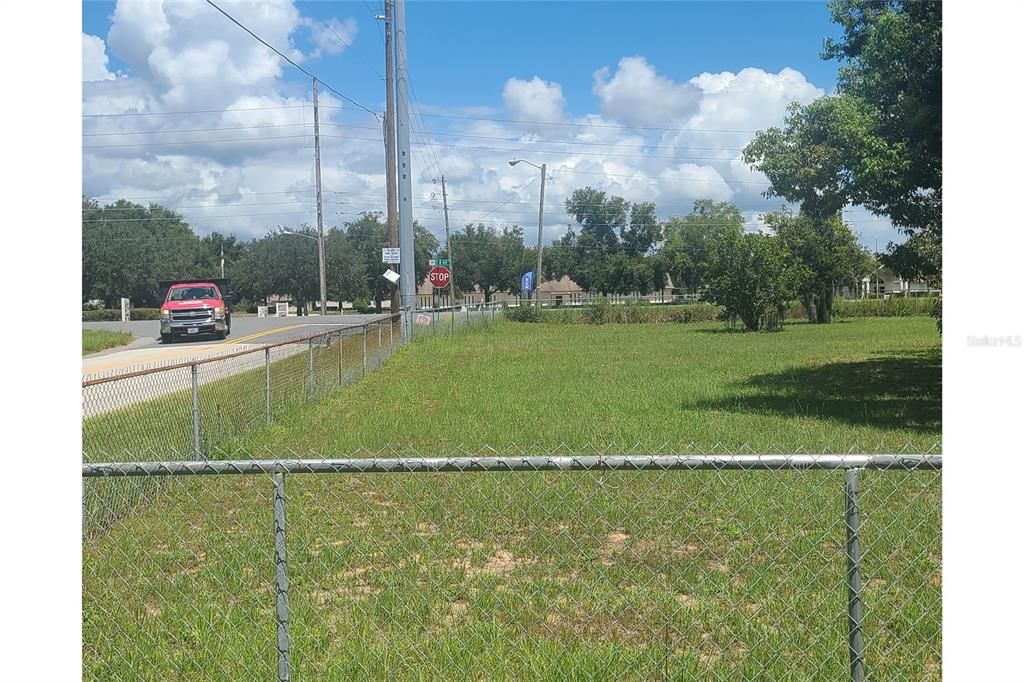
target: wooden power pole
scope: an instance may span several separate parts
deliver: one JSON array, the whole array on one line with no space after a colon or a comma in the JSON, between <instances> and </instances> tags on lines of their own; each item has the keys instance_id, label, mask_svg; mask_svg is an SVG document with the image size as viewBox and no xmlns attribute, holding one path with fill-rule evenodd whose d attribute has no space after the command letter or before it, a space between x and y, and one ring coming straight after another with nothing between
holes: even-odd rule
<instances>
[{"instance_id":1,"label":"wooden power pole","mask_svg":"<svg viewBox=\"0 0 1024 682\"><path fill-rule=\"evenodd\" d=\"M318 247L320 294L320 311L322 316L326 316L326 285L325 262L325 251L323 223L320 150L318 104L318 81L314 77L312 82L313 92L314 130L314 146L316 193L317 222L318 230Z\"/></svg>"},{"instance_id":2,"label":"wooden power pole","mask_svg":"<svg viewBox=\"0 0 1024 682\"><path fill-rule=\"evenodd\" d=\"M399 247L399 234L396 177L397 162L396 157L395 122L395 100L393 32L393 0L385 0L385 65L386 101L384 123L384 133L386 164L388 243L391 248ZM390 304L390 311L392 315L397 313L400 306L399 287L392 285ZM397 272L398 268L389 264L390 269Z\"/></svg>"},{"instance_id":3,"label":"wooden power pole","mask_svg":"<svg viewBox=\"0 0 1024 682\"><path fill-rule=\"evenodd\" d=\"M454 331L455 311L454 307L455 303L454 264L447 203L446 186L444 175L442 175L441 180L445 227L450 276L450 303L452 319L451 327Z\"/></svg>"}]
</instances>

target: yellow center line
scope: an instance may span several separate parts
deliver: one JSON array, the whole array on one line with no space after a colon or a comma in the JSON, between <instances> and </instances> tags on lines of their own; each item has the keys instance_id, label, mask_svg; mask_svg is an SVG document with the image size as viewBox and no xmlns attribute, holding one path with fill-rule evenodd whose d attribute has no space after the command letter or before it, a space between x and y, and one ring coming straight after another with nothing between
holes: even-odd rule
<instances>
[{"instance_id":1,"label":"yellow center line","mask_svg":"<svg viewBox=\"0 0 1024 682\"><path fill-rule=\"evenodd\" d=\"M258 332L229 341L222 345L238 344L250 340L282 331L289 330L305 326L305 324L295 324L293 325L288 325Z\"/></svg>"},{"instance_id":2,"label":"yellow center line","mask_svg":"<svg viewBox=\"0 0 1024 682\"><path fill-rule=\"evenodd\" d=\"M305 324L294 324L261 331L220 344L206 344L198 346L193 346L175 351L158 349L154 352L134 353L128 350L128 354L115 361L97 365L83 366L83 374L91 374L107 370L136 365L144 365L150 362L161 362L182 357L190 354L205 353L221 347L243 343L249 340L279 332L306 326ZM209 355L208 357L216 357L216 355ZM206 359L204 356L196 359Z\"/></svg>"}]
</instances>

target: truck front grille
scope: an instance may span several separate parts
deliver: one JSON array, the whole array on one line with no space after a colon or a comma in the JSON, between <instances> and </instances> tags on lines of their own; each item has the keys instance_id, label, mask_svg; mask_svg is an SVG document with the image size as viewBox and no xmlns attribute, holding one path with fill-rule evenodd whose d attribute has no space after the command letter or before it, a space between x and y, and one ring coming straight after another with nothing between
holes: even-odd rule
<instances>
[{"instance_id":1,"label":"truck front grille","mask_svg":"<svg viewBox=\"0 0 1024 682\"><path fill-rule=\"evenodd\" d=\"M213 316L213 309L206 307L189 310L172 311L171 316L171 321L186 322L205 320Z\"/></svg>"}]
</instances>

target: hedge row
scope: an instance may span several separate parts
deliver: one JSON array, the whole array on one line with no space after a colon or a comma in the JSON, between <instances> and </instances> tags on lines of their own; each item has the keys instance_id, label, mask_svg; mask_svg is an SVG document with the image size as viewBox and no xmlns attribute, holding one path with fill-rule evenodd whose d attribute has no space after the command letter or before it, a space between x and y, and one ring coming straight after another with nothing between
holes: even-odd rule
<instances>
[{"instance_id":1,"label":"hedge row","mask_svg":"<svg viewBox=\"0 0 1024 682\"><path fill-rule=\"evenodd\" d=\"M519 322L541 322L569 324L640 323L673 323L712 322L722 319L722 307L704 303L677 305L655 305L642 302L613 305L605 300L583 307L557 308L548 308L538 312L532 305L506 309L506 319ZM930 316L934 314L937 298L893 298L887 299L870 299L854 301L839 298L834 302L834 318ZM806 320L805 312L800 302L791 302L785 307L785 320Z\"/></svg>"},{"instance_id":2,"label":"hedge row","mask_svg":"<svg viewBox=\"0 0 1024 682\"><path fill-rule=\"evenodd\" d=\"M835 301L833 312L835 317L840 318L865 317L894 317L927 316L932 315L937 301L937 297L916 297L912 298L898 297L893 297L888 299L866 299L855 301L840 299Z\"/></svg>"},{"instance_id":3,"label":"hedge row","mask_svg":"<svg viewBox=\"0 0 1024 682\"><path fill-rule=\"evenodd\" d=\"M106 321L121 321L121 309L100 309L98 310L83 310L82 315L82 319L87 322ZM131 318L133 321L138 320L160 320L160 312L159 308L133 308L131 311Z\"/></svg>"}]
</instances>

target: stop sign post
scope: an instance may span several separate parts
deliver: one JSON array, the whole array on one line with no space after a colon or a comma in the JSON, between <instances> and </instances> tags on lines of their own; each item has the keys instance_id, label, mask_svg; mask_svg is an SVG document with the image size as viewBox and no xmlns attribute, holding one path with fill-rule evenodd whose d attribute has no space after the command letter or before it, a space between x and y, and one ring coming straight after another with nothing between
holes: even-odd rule
<instances>
[{"instance_id":1,"label":"stop sign post","mask_svg":"<svg viewBox=\"0 0 1024 682\"><path fill-rule=\"evenodd\" d=\"M451 280L451 274L449 268L442 266L435 266L428 271L428 280L434 288L443 288L449 284Z\"/></svg>"}]
</instances>

